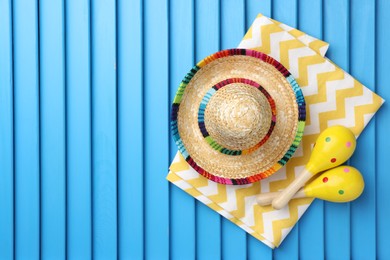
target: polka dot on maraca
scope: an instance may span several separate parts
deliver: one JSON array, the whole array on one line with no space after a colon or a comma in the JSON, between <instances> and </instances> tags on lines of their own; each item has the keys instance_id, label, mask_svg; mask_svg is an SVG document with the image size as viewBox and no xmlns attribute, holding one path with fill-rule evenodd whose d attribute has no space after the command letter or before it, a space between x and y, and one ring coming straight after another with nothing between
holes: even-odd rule
<instances>
[{"instance_id":1,"label":"polka dot on maraca","mask_svg":"<svg viewBox=\"0 0 390 260\"><path fill-rule=\"evenodd\" d=\"M336 161L336 158L332 158L330 161L333 163L337 162Z\"/></svg>"},{"instance_id":2,"label":"polka dot on maraca","mask_svg":"<svg viewBox=\"0 0 390 260\"><path fill-rule=\"evenodd\" d=\"M344 172L346 172L346 173L350 171L349 168L344 168Z\"/></svg>"},{"instance_id":3,"label":"polka dot on maraca","mask_svg":"<svg viewBox=\"0 0 390 260\"><path fill-rule=\"evenodd\" d=\"M322 181L325 183L328 182L328 178L326 177L324 177Z\"/></svg>"},{"instance_id":4,"label":"polka dot on maraca","mask_svg":"<svg viewBox=\"0 0 390 260\"><path fill-rule=\"evenodd\" d=\"M341 196L342 194L343 196L344 192L343 190L339 190L338 192Z\"/></svg>"},{"instance_id":5,"label":"polka dot on maraca","mask_svg":"<svg viewBox=\"0 0 390 260\"><path fill-rule=\"evenodd\" d=\"M351 142L349 141L347 142L346 143L346 147L349 147L347 148L351 147Z\"/></svg>"},{"instance_id":6,"label":"polka dot on maraca","mask_svg":"<svg viewBox=\"0 0 390 260\"><path fill-rule=\"evenodd\" d=\"M331 138L330 137L326 137L325 141L328 142L332 141L331 140Z\"/></svg>"}]
</instances>

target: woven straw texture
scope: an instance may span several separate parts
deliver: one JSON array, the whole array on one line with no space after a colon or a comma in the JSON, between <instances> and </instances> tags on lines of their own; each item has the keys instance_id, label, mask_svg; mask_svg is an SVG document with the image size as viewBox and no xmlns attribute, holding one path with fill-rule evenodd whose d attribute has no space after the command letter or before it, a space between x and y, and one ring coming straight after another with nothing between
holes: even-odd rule
<instances>
[{"instance_id":1,"label":"woven straw texture","mask_svg":"<svg viewBox=\"0 0 390 260\"><path fill-rule=\"evenodd\" d=\"M292 155L301 139L305 116L305 105L300 88L290 74L279 62L264 54L249 50L232 49L216 53L206 58L193 68L180 85L172 108L172 127L174 138L181 152L194 169L206 177L218 182L226 184L242 184L254 182L269 176L282 167Z\"/></svg>"}]
</instances>

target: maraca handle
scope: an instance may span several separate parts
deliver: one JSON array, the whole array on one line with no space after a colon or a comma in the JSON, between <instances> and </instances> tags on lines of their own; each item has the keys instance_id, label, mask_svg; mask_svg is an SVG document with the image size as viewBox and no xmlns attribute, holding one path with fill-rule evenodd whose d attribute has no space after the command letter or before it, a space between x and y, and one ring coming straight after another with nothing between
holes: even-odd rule
<instances>
[{"instance_id":1,"label":"maraca handle","mask_svg":"<svg viewBox=\"0 0 390 260\"><path fill-rule=\"evenodd\" d=\"M305 166L305 170L301 173L298 176L293 182L276 197L272 202L272 206L276 209L280 209L287 205L294 195L299 189L305 185L305 184L313 175Z\"/></svg>"},{"instance_id":2,"label":"maraca handle","mask_svg":"<svg viewBox=\"0 0 390 260\"><path fill-rule=\"evenodd\" d=\"M261 206L266 206L271 204L274 198L275 198L282 192L268 192L270 193L265 193L258 195L256 199L257 203ZM292 199L303 198L309 197L304 193L304 189L302 187L292 198Z\"/></svg>"}]
</instances>

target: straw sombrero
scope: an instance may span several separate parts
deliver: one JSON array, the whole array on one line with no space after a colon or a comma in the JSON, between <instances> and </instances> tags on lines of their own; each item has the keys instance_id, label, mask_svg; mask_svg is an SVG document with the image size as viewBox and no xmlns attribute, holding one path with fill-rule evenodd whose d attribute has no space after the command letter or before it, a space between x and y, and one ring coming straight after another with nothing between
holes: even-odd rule
<instances>
[{"instance_id":1,"label":"straw sombrero","mask_svg":"<svg viewBox=\"0 0 390 260\"><path fill-rule=\"evenodd\" d=\"M301 140L305 123L305 101L300 88L287 69L276 60L267 55L253 50L241 49L231 49L218 52L206 58L193 67L183 80L180 85L172 105L171 126L173 137L181 153L188 163L198 172L209 179L219 183L228 184L245 184L258 181L269 176L285 165L297 148Z\"/></svg>"}]
</instances>

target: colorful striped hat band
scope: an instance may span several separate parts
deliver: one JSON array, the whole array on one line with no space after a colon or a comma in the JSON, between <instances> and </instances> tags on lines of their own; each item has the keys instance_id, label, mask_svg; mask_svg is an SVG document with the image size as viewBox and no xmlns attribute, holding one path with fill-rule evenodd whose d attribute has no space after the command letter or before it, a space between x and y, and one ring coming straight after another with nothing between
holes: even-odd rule
<instances>
[{"instance_id":1,"label":"colorful striped hat band","mask_svg":"<svg viewBox=\"0 0 390 260\"><path fill-rule=\"evenodd\" d=\"M206 58L193 67L181 82L172 106L171 126L173 137L181 153L188 163L198 172L209 179L224 184L245 184L258 181L269 176L286 164L297 148L302 138L305 122L305 102L300 88L286 68L278 62L265 54L256 51L243 49L231 49L218 52Z\"/></svg>"}]
</instances>

